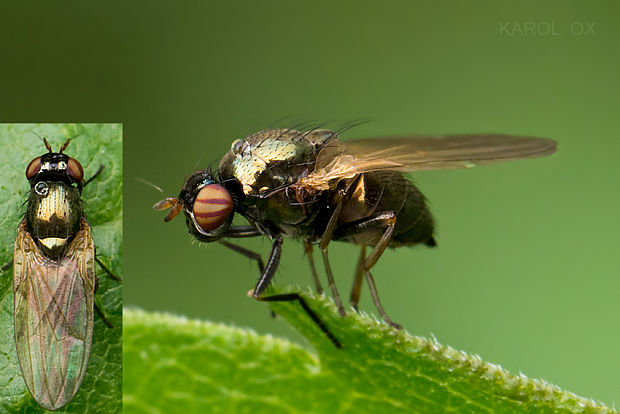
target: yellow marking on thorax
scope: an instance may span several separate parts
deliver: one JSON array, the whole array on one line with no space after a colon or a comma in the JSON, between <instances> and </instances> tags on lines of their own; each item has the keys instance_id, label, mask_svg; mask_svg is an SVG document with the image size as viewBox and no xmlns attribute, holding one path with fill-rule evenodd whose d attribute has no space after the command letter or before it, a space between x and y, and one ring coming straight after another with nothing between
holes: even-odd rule
<instances>
[{"instance_id":1,"label":"yellow marking on thorax","mask_svg":"<svg viewBox=\"0 0 620 414\"><path fill-rule=\"evenodd\" d=\"M257 177L267 169L267 165L274 161L283 161L295 157L297 149L295 143L273 139L268 139L256 147L249 147L241 154L237 154L236 158L233 162L233 175L242 183L244 193L248 194L252 193Z\"/></svg>"},{"instance_id":2,"label":"yellow marking on thorax","mask_svg":"<svg viewBox=\"0 0 620 414\"><path fill-rule=\"evenodd\" d=\"M67 241L67 238L47 237L49 238L39 239L40 243L42 244L49 249L52 250L57 247L65 245Z\"/></svg>"},{"instance_id":3,"label":"yellow marking on thorax","mask_svg":"<svg viewBox=\"0 0 620 414\"><path fill-rule=\"evenodd\" d=\"M61 219L66 218L69 214L69 205L67 196L63 186L58 186L56 187L50 188L48 195L42 198L39 204L37 212L37 218L44 221L50 221L51 217L54 215Z\"/></svg>"}]
</instances>

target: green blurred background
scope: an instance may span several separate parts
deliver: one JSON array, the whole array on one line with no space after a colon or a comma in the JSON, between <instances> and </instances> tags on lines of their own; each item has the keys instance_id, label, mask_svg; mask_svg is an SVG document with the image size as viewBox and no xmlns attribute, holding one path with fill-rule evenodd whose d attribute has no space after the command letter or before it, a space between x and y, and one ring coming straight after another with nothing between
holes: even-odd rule
<instances>
[{"instance_id":1,"label":"green blurred background","mask_svg":"<svg viewBox=\"0 0 620 414\"><path fill-rule=\"evenodd\" d=\"M282 320L271 320L267 306L245 297L257 278L256 265L218 245L197 245L187 233L182 218L164 225L163 216L150 207L164 196L135 178L145 179L163 188L166 196L176 196L186 176L198 168L215 165L233 140L271 125L288 126L298 121L333 121L333 125L367 116L373 121L347 133L345 137L416 133L498 132L550 137L559 141L559 152L551 157L472 169L415 174L415 181L429 199L438 224L438 247L388 251L373 271L387 312L414 334L435 335L442 342L500 364L514 373L522 372L611 405L620 399L619 315L620 265L618 258L620 144L618 140L620 5L617 1L582 2L574 1L488 1L338 2L161 2L48 4L31 9L13 3L0 17L1 121L111 121L124 123L125 194L125 304L230 323L301 340ZM287 240L276 283L310 286L310 276L300 243ZM330 249L339 288L348 297L357 249L337 243ZM242 244L268 254L268 242L255 239ZM362 309L375 313L365 289Z\"/></svg>"}]
</instances>

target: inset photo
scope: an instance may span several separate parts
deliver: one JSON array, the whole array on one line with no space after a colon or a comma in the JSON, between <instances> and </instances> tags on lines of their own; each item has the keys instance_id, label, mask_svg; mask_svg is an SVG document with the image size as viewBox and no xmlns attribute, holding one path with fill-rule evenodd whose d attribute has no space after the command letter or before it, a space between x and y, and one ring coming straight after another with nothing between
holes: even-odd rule
<instances>
[{"instance_id":1,"label":"inset photo","mask_svg":"<svg viewBox=\"0 0 620 414\"><path fill-rule=\"evenodd\" d=\"M0 412L18 413L36 413L48 410L70 413L119 413L122 409L122 235L122 124L0 124L0 268Z\"/></svg>"}]
</instances>

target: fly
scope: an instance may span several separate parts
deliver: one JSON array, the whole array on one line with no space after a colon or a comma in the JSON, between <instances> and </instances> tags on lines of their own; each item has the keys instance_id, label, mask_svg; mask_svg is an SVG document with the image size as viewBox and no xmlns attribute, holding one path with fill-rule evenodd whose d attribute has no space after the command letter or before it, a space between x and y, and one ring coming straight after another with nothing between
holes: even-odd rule
<instances>
[{"instance_id":1,"label":"fly","mask_svg":"<svg viewBox=\"0 0 620 414\"><path fill-rule=\"evenodd\" d=\"M89 224L82 209L81 194L83 187L100 174L103 166L88 180L84 181L84 171L79 161L63 153L70 143L70 139L65 142L58 152L54 152L47 140L42 138L48 152L31 160L26 169L26 177L30 184L26 213L19 225L14 247L13 265L14 329L16 349L23 378L32 397L45 409L56 410L68 404L77 392L84 378L92 346L94 310L98 312L106 324L111 326L93 300L98 285L95 268L96 262L114 279L119 280L95 256L95 248Z\"/></svg>"},{"instance_id":2,"label":"fly","mask_svg":"<svg viewBox=\"0 0 620 414\"><path fill-rule=\"evenodd\" d=\"M250 294L254 299L266 301L297 301L337 347L341 345L298 293L263 296L279 264L284 236L303 241L317 292L321 293L322 289L313 260L313 246L318 244L323 259L327 281L340 314L345 316L345 310L337 289L329 261L328 248L331 241L346 241L360 246L360 254L354 277L350 301L357 310L363 279L368 284L374 304L385 322L397 329L402 328L388 316L381 304L371 270L386 249L421 244L431 247L436 246L433 218L422 192L402 174L415 171L456 168L550 155L556 151L556 142L550 139L491 134L473 135L420 136L360 139L340 141L336 132L320 129L302 132L292 129L270 129L234 141L215 172L207 169L194 172L185 182L178 197L162 200L153 207L158 210L171 208L164 221L171 221L182 209L190 233L201 242L217 242L257 262L260 272L260 279ZM231 243L225 239L265 236L272 241L271 252L265 265L258 253ZM249 221L246 226L231 226L235 212Z\"/></svg>"}]
</instances>

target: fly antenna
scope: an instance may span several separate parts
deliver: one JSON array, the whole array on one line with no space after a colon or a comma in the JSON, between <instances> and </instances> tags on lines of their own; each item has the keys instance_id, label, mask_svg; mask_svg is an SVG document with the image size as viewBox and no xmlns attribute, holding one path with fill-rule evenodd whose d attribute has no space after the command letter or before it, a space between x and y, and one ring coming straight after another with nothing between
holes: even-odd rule
<instances>
[{"instance_id":1,"label":"fly antenna","mask_svg":"<svg viewBox=\"0 0 620 414\"><path fill-rule=\"evenodd\" d=\"M71 138L70 138L65 141L65 142L61 147L59 151L59 153L61 153L62 154L63 152L68 146L71 140Z\"/></svg>"},{"instance_id":2,"label":"fly antenna","mask_svg":"<svg viewBox=\"0 0 620 414\"><path fill-rule=\"evenodd\" d=\"M53 152L52 148L50 144L47 140L46 138L43 138L44 143L49 152L51 153Z\"/></svg>"},{"instance_id":3,"label":"fly antenna","mask_svg":"<svg viewBox=\"0 0 620 414\"><path fill-rule=\"evenodd\" d=\"M53 152L51 146L45 137L43 137L40 135L35 131L30 131L42 140L47 150L51 153Z\"/></svg>"},{"instance_id":4,"label":"fly antenna","mask_svg":"<svg viewBox=\"0 0 620 414\"><path fill-rule=\"evenodd\" d=\"M156 190L162 193L164 193L164 191L158 186L142 178L138 177L134 177L135 180L144 184L155 189Z\"/></svg>"},{"instance_id":5,"label":"fly antenna","mask_svg":"<svg viewBox=\"0 0 620 414\"><path fill-rule=\"evenodd\" d=\"M81 133L79 133L67 139L63 145L61 147L59 151L59 153L63 153L63 152L69 145L71 141L81 135Z\"/></svg>"},{"instance_id":6,"label":"fly antenna","mask_svg":"<svg viewBox=\"0 0 620 414\"><path fill-rule=\"evenodd\" d=\"M195 170L197 170L199 166L202 162L206 155L207 154L203 154L195 163L193 168L195 172Z\"/></svg>"}]
</instances>

